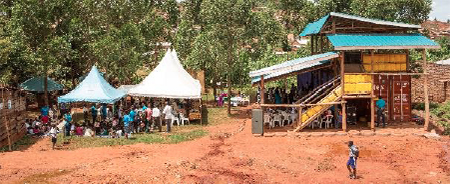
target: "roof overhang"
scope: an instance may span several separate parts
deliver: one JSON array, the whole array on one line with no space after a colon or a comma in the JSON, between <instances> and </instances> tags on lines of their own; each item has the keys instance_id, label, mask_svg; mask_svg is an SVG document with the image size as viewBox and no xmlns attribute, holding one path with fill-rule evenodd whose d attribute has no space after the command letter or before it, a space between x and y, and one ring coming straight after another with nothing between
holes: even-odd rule
<instances>
[{"instance_id":1,"label":"roof overhang","mask_svg":"<svg viewBox=\"0 0 450 184\"><path fill-rule=\"evenodd\" d=\"M298 58L294 60L287 61L283 63L275 65L269 67L254 71L250 72L249 75L250 77L254 77L266 75L276 73L287 73L296 71L301 70L310 65L320 64L319 62L327 61L328 60L339 57L339 54L338 54L334 52L327 52L329 53L320 54L306 57L302 58Z\"/></svg>"}]
</instances>

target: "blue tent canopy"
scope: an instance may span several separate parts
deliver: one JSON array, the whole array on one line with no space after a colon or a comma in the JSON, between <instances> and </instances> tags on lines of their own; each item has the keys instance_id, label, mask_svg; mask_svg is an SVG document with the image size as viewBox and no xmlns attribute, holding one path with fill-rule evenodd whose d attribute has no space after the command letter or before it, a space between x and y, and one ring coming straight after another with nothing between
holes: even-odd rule
<instances>
[{"instance_id":1,"label":"blue tent canopy","mask_svg":"<svg viewBox=\"0 0 450 184\"><path fill-rule=\"evenodd\" d=\"M112 87L101 75L98 70L96 66L93 66L87 77L73 90L69 93L65 95L58 98L58 102L61 103L82 102L105 103L113 103L125 96L125 93Z\"/></svg>"}]
</instances>

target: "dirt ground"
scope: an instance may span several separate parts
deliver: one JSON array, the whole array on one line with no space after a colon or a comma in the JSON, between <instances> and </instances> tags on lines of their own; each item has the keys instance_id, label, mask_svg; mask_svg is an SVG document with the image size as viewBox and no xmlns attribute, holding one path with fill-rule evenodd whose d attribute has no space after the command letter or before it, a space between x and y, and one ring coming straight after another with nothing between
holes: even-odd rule
<instances>
[{"instance_id":1,"label":"dirt ground","mask_svg":"<svg viewBox=\"0 0 450 184\"><path fill-rule=\"evenodd\" d=\"M165 144L139 144L135 145L81 149L71 151L67 150L50 150L50 140L42 140L25 150L5 153L0 153L0 183L450 183L450 145L448 137L438 141L415 136L395 137L374 136L370 137L355 136L323 137L255 137L251 135L251 122L247 114L241 111L242 115L235 118L228 123L204 128L210 132L208 136L192 141L169 145ZM352 139L360 149L360 157L358 161L358 171L359 177L356 181L348 179L348 172L345 166L348 156L348 151L345 142Z\"/></svg>"}]
</instances>

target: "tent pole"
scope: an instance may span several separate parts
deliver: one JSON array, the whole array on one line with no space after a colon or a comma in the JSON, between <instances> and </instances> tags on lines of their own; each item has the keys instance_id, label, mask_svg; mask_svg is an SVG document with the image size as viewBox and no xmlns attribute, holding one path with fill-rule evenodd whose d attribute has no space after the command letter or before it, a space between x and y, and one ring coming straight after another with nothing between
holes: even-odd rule
<instances>
[{"instance_id":1,"label":"tent pole","mask_svg":"<svg viewBox=\"0 0 450 184\"><path fill-rule=\"evenodd\" d=\"M200 105L200 122L202 126L203 124L203 110L202 97L199 99Z\"/></svg>"}]
</instances>

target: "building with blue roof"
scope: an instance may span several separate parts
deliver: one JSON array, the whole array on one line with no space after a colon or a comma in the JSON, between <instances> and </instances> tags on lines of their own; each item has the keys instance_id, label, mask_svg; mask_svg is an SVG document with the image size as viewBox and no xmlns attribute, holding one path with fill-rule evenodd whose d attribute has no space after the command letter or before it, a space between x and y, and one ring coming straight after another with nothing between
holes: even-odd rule
<instances>
[{"instance_id":1,"label":"building with blue roof","mask_svg":"<svg viewBox=\"0 0 450 184\"><path fill-rule=\"evenodd\" d=\"M428 88L426 65L426 49L440 49L438 44L419 33L421 26L398 22L379 20L333 12L313 22L308 24L299 36L311 38L311 56L290 60L280 64L249 72L253 85L259 85L261 92L261 107L265 110L269 108L296 108L299 113L295 123L291 128L295 131L299 131L322 121L322 114L330 109L334 109L334 122L342 122L341 128L345 131L356 127L375 131L376 111L378 110L374 103L381 98L386 102L386 108L380 109L378 114L384 114L390 125L400 122L410 122L412 117L411 110L411 76L425 76L423 87L426 91L424 96L426 117L429 117ZM300 96L293 104L273 104L268 98L264 83L285 79L292 76L297 76L296 94ZM423 54L422 64L425 68L423 72L412 71L409 53L411 49L420 50ZM425 118L425 129L428 129L429 119ZM304 90L305 83L307 92L303 94Z\"/></svg>"}]
</instances>

